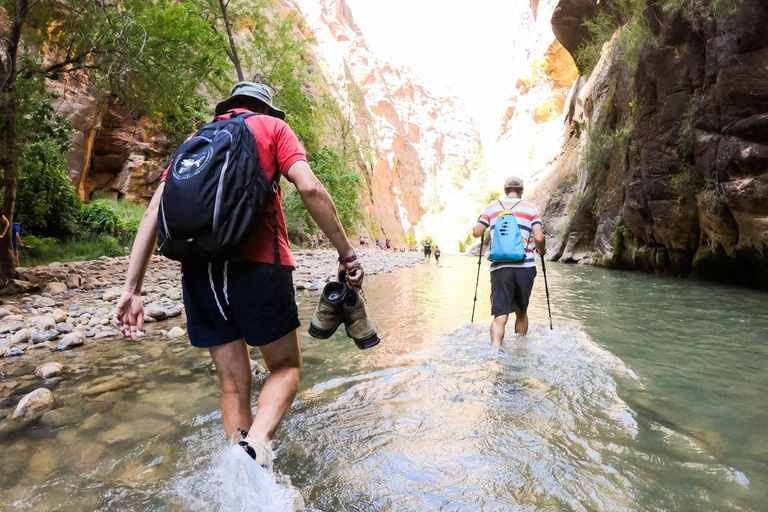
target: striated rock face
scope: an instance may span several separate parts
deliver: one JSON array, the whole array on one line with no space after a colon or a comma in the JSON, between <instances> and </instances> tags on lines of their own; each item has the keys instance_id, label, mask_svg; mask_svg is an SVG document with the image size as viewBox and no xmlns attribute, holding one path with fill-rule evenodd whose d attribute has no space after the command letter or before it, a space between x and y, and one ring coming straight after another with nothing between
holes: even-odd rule
<instances>
[{"instance_id":1,"label":"striated rock face","mask_svg":"<svg viewBox=\"0 0 768 512\"><path fill-rule=\"evenodd\" d=\"M568 103L565 149L552 165L551 179L538 191L540 197L550 196L545 214L562 228L562 218L573 217L556 256L565 261L584 262L683 276L689 275L749 286L768 287L768 69L768 4L758 0L746 0L734 16L716 19L708 8L709 2L686 2L687 14L662 11L649 2L651 25L657 44L643 51L635 74L627 69L615 40L606 46L602 58L590 76L577 80ZM561 0L553 18L555 32L569 51L582 36L573 31L574 24L562 12L575 13L586 0ZM597 140L596 133L607 134L608 154L594 174L585 173L587 144Z\"/></svg>"},{"instance_id":2,"label":"striated rock face","mask_svg":"<svg viewBox=\"0 0 768 512\"><path fill-rule=\"evenodd\" d=\"M505 178L514 174L524 179L529 193L537 189L548 176L548 164L560 153L563 134L563 111L571 87L578 76L578 71L571 55L555 37L550 20L557 5L557 0L543 0L529 4L522 2L516 4L515 26L510 28L510 32L515 34L515 57L511 65L519 71L501 120L499 135L495 145L488 153L489 160L494 171L492 179L500 188Z\"/></svg>"},{"instance_id":3,"label":"striated rock face","mask_svg":"<svg viewBox=\"0 0 768 512\"><path fill-rule=\"evenodd\" d=\"M370 219L381 232L369 233L375 237L389 237L396 243L402 243L405 235L422 217L421 195L428 175L440 172L441 165L450 160L466 162L480 150L480 139L469 113L453 98L437 97L431 94L407 71L376 58L368 48L362 34L353 19L349 7L341 0L295 0L314 36L313 48L327 81L339 85L351 80L351 87L361 91L364 103L355 110L356 135L363 144L371 147L374 160L370 173L369 194L365 199ZM347 104L352 100L343 85L337 93L341 102Z\"/></svg>"},{"instance_id":4,"label":"striated rock face","mask_svg":"<svg viewBox=\"0 0 768 512\"><path fill-rule=\"evenodd\" d=\"M299 11L312 31L314 59L331 91L317 91L335 94L342 104L352 105L356 138L371 151L361 169L368 187L363 198L369 218L361 231L378 238L389 238L402 245L405 233L422 218L421 197L427 175L439 172L440 166L448 160L466 161L480 149L480 141L470 116L455 99L432 96L406 71L376 59L368 49L347 5L341 0L274 0L277 12ZM96 190L112 197L147 203L159 182L159 178L173 149L147 119L139 118L104 95L83 84L80 76L78 82L49 82L49 88L60 93L57 108L69 117L74 128L73 143L74 149L67 157L71 180L84 201ZM362 102L355 104L350 91L361 94Z\"/></svg>"},{"instance_id":5,"label":"striated rock face","mask_svg":"<svg viewBox=\"0 0 768 512\"><path fill-rule=\"evenodd\" d=\"M73 129L72 145L74 149L66 155L70 178L82 200L89 200L93 191L100 191L113 198L123 198L140 203L148 202L157 186L172 149L168 146L164 135L145 118L138 118L111 98L82 82L82 77L65 81L48 81L48 87L59 94L56 108L70 119Z\"/></svg>"}]
</instances>

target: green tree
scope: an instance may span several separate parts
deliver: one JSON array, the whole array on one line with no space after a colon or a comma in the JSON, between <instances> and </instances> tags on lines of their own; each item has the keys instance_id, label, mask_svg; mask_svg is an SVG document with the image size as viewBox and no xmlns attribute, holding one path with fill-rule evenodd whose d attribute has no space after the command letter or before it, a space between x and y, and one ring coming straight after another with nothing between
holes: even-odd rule
<instances>
[{"instance_id":1,"label":"green tree","mask_svg":"<svg viewBox=\"0 0 768 512\"><path fill-rule=\"evenodd\" d=\"M0 39L4 48L0 55L0 165L4 186L3 211L10 221L14 218L19 178L19 161L35 131L46 128L37 126L31 133L27 120L34 116L26 99L40 99L44 92L44 79L55 79L62 76L88 74L88 79L138 111L183 130L198 115L199 99L198 90L201 83L220 89L229 67L225 49L227 41L209 27L197 3L166 0L127 0L117 3L88 0L0 0L0 19L8 21L0 26ZM12 273L11 237L0 238L0 282L9 279Z\"/></svg>"},{"instance_id":2,"label":"green tree","mask_svg":"<svg viewBox=\"0 0 768 512\"><path fill-rule=\"evenodd\" d=\"M359 199L359 194L361 187L361 180L359 175L350 169L338 150L326 146L310 160L310 164L316 176L323 184L333 200L343 227L348 234L354 232L358 223L362 222L364 218L363 212ZM317 228L306 210L299 194L295 190L288 194L283 204L289 231L294 237L304 229L310 232L316 232Z\"/></svg>"}]
</instances>

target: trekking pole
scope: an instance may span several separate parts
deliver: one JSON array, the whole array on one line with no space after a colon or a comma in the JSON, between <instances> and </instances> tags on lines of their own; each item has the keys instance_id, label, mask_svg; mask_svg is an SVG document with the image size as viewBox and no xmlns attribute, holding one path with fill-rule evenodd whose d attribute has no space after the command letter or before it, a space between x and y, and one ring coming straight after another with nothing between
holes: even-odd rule
<instances>
[{"instance_id":1,"label":"trekking pole","mask_svg":"<svg viewBox=\"0 0 768 512\"><path fill-rule=\"evenodd\" d=\"M484 238L485 231L482 232L481 239L481 243L479 253L478 262L478 266L476 284L474 297L472 314L471 323L475 322L474 321L474 317L477 298L477 294L479 282L479 278L482 259L483 252Z\"/></svg>"},{"instance_id":2,"label":"trekking pole","mask_svg":"<svg viewBox=\"0 0 768 512\"><path fill-rule=\"evenodd\" d=\"M550 327L551 330L553 330L552 318L550 302L550 297L548 287L546 269L544 257L543 255L540 255L545 285L546 295L548 308Z\"/></svg>"}]
</instances>

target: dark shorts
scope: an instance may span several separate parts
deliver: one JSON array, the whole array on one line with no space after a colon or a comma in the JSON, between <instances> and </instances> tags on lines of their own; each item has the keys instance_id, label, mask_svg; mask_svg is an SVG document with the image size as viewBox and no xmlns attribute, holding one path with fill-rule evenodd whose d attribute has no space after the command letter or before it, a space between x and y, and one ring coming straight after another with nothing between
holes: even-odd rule
<instances>
[{"instance_id":1,"label":"dark shorts","mask_svg":"<svg viewBox=\"0 0 768 512\"><path fill-rule=\"evenodd\" d=\"M253 346L262 346L280 339L300 326L292 279L292 268L245 261L233 261L225 263L184 264L182 283L188 333L192 345L201 348L209 348L244 338L247 344Z\"/></svg>"},{"instance_id":2,"label":"dark shorts","mask_svg":"<svg viewBox=\"0 0 768 512\"><path fill-rule=\"evenodd\" d=\"M492 316L498 316L512 313L518 308L524 312L527 310L533 285L537 272L536 267L526 268L516 268L509 267L498 269L491 272L491 284Z\"/></svg>"}]
</instances>

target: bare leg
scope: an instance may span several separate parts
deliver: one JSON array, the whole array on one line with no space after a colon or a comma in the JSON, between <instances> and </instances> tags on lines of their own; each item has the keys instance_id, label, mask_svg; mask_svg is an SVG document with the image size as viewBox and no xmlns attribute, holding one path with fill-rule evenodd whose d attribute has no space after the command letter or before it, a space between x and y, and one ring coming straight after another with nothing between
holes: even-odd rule
<instances>
[{"instance_id":1,"label":"bare leg","mask_svg":"<svg viewBox=\"0 0 768 512\"><path fill-rule=\"evenodd\" d=\"M491 347L501 348L504 336L506 323L507 323L509 315L501 315L495 316L491 326Z\"/></svg>"},{"instance_id":2,"label":"bare leg","mask_svg":"<svg viewBox=\"0 0 768 512\"><path fill-rule=\"evenodd\" d=\"M249 437L266 444L270 441L292 403L297 392L301 373L302 362L297 329L282 338L260 348L270 373L259 395L257 413L248 433Z\"/></svg>"},{"instance_id":3,"label":"bare leg","mask_svg":"<svg viewBox=\"0 0 768 512\"><path fill-rule=\"evenodd\" d=\"M253 422L251 407L252 377L250 365L250 358L247 347L243 338L235 341L209 349L219 378L222 394L221 400L224 426L227 436L231 438L237 428L245 429Z\"/></svg>"},{"instance_id":4,"label":"bare leg","mask_svg":"<svg viewBox=\"0 0 768 512\"><path fill-rule=\"evenodd\" d=\"M522 311L519 308L515 310L516 319L515 322L515 332L517 335L524 336L527 334L529 323L527 313Z\"/></svg>"}]
</instances>

